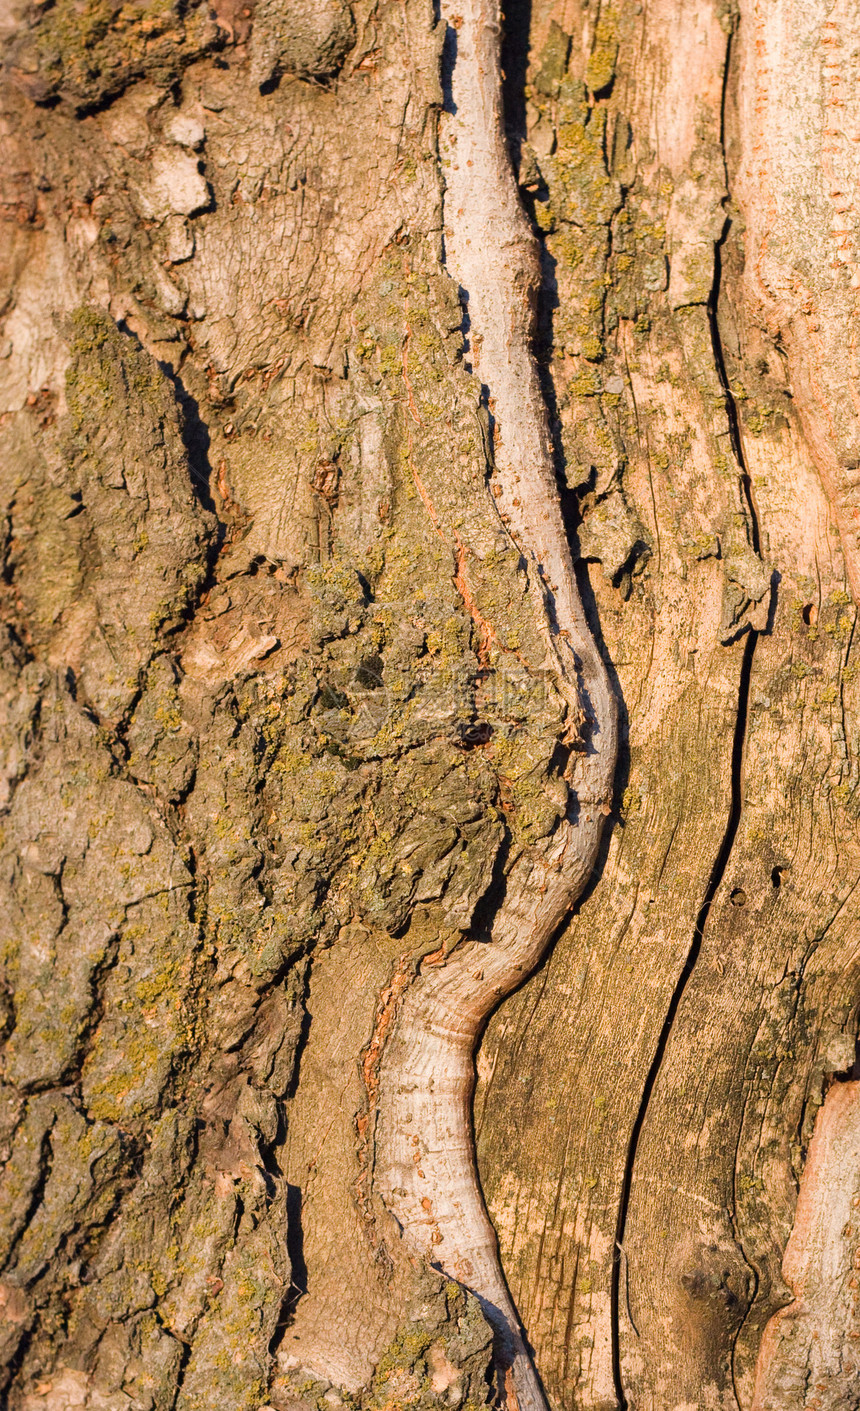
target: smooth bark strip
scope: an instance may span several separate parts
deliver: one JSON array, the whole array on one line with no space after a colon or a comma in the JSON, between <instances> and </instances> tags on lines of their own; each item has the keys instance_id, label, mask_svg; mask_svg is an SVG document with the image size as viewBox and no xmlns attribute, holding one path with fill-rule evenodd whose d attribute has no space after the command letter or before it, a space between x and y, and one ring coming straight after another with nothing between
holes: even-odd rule
<instances>
[{"instance_id":1,"label":"smooth bark strip","mask_svg":"<svg viewBox=\"0 0 860 1411\"><path fill-rule=\"evenodd\" d=\"M499 1332L507 1402L528 1411L541 1411L545 1403L499 1263L496 1235L487 1216L476 1173L471 1122L474 1048L486 1019L504 995L529 974L589 878L609 804L616 753L616 709L605 670L585 622L559 508L547 419L531 352L534 303L539 274L536 249L519 202L503 134L500 101L498 8L484 0L442 9L457 40L449 112L443 123L442 146L445 162L445 236L448 267L460 283L467 305L475 367L487 389L496 429L494 490L512 535L545 589L549 665L569 706L568 735L576 736L585 717L584 746L571 753L569 808L547 855L521 854L507 877L505 897L487 943L469 941L438 967L425 963L420 979L406 994L382 1056L375 1174L377 1186L413 1248L475 1292Z\"/></svg>"},{"instance_id":2,"label":"smooth bark strip","mask_svg":"<svg viewBox=\"0 0 860 1411\"><path fill-rule=\"evenodd\" d=\"M860 1083L835 1083L819 1111L800 1187L795 1222L783 1258L783 1273L795 1299L772 1317L765 1330L758 1361L752 1411L779 1411L788 1406L814 1406L821 1411L836 1411L858 1405L857 1319L860 1314L857 1267L860 1260ZM814 1399L809 1399L809 1388L814 1388Z\"/></svg>"},{"instance_id":3,"label":"smooth bark strip","mask_svg":"<svg viewBox=\"0 0 860 1411\"><path fill-rule=\"evenodd\" d=\"M747 255L744 273L747 296L771 337L783 346L804 432L836 518L854 599L860 599L860 488L856 469L860 452L860 398L857 391L860 302L860 246L858 242L858 72L856 7L847 0L743 0L739 30L741 163L737 194L747 222ZM791 141L785 141L787 113L800 115L791 124Z\"/></svg>"}]
</instances>

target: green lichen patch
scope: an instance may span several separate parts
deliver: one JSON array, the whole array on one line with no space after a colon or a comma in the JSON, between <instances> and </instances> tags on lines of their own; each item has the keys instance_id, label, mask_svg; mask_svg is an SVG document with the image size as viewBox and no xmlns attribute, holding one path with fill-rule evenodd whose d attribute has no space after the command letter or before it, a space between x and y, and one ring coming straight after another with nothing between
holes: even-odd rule
<instances>
[{"instance_id":1,"label":"green lichen patch","mask_svg":"<svg viewBox=\"0 0 860 1411\"><path fill-rule=\"evenodd\" d=\"M595 28L592 46L585 72L585 80L588 87L595 96L600 96L610 87L614 78L619 47L617 30L615 18L611 11L602 8Z\"/></svg>"},{"instance_id":2,"label":"green lichen patch","mask_svg":"<svg viewBox=\"0 0 860 1411\"><path fill-rule=\"evenodd\" d=\"M184 5L176 0L147 0L143 3L124 3L120 0L88 0L82 5L69 0L58 0L50 6L33 6L6 56L13 73L29 96L42 103L60 96L80 112L98 105L122 92L132 80L145 76L166 87L177 78L186 65L224 40L206 5L195 3Z\"/></svg>"},{"instance_id":3,"label":"green lichen patch","mask_svg":"<svg viewBox=\"0 0 860 1411\"><path fill-rule=\"evenodd\" d=\"M82 1083L87 1108L96 1116L132 1128L155 1111L181 1054L194 1046L193 1012L186 1003L194 977L196 929L187 919L187 899L180 890L173 889L139 903L129 911L130 924L120 934L115 964L104 985L105 1016L97 1028L83 1068Z\"/></svg>"},{"instance_id":4,"label":"green lichen patch","mask_svg":"<svg viewBox=\"0 0 860 1411\"><path fill-rule=\"evenodd\" d=\"M276 1376L270 1389L270 1401L277 1411L391 1411L414 1406L420 1411L436 1411L439 1407L459 1408L463 1411L485 1411L489 1403L489 1377L492 1365L493 1335L476 1299L455 1283L441 1283L437 1275L427 1273L418 1280L416 1296L406 1318L378 1359L370 1382L357 1393L346 1393L300 1367Z\"/></svg>"},{"instance_id":5,"label":"green lichen patch","mask_svg":"<svg viewBox=\"0 0 860 1411\"><path fill-rule=\"evenodd\" d=\"M337 73L355 39L355 22L350 6L342 0L297 0L286 8L269 0L256 0L252 41L252 75L259 85L285 73L321 80L329 79Z\"/></svg>"},{"instance_id":6,"label":"green lichen patch","mask_svg":"<svg viewBox=\"0 0 860 1411\"><path fill-rule=\"evenodd\" d=\"M129 751L128 768L134 778L157 789L162 796L175 802L184 796L191 782L198 754L198 744L194 731L183 715L179 689L180 677L176 664L166 653L156 657L146 675L144 688L135 706L126 736Z\"/></svg>"},{"instance_id":7,"label":"green lichen patch","mask_svg":"<svg viewBox=\"0 0 860 1411\"><path fill-rule=\"evenodd\" d=\"M255 1411L264 1403L268 1380L268 1350L283 1302L284 1253L276 1247L270 1226L248 1233L239 1246L226 1257L221 1277L223 1284L202 1316L177 1404L178 1411L208 1411L213 1404L230 1407L232 1411Z\"/></svg>"},{"instance_id":8,"label":"green lichen patch","mask_svg":"<svg viewBox=\"0 0 860 1411\"><path fill-rule=\"evenodd\" d=\"M415 1312L411 1321L403 1325L378 1362L372 1381L361 1399L362 1411L392 1411L395 1406L436 1407L440 1404L478 1410L486 1405L488 1365L492 1350L492 1334L476 1300L457 1285L450 1283Z\"/></svg>"},{"instance_id":9,"label":"green lichen patch","mask_svg":"<svg viewBox=\"0 0 860 1411\"><path fill-rule=\"evenodd\" d=\"M39 1184L44 1181L44 1193L37 1210L19 1235L10 1271L20 1285L34 1284L42 1275L52 1276L51 1264L64 1244L82 1247L91 1228L100 1226L115 1200L115 1180L126 1158L118 1131L104 1123L89 1123L70 1101L62 1095L36 1097L29 1108L11 1160L7 1196L21 1200L15 1184L31 1173L37 1151Z\"/></svg>"},{"instance_id":10,"label":"green lichen patch","mask_svg":"<svg viewBox=\"0 0 860 1411\"><path fill-rule=\"evenodd\" d=\"M537 69L533 81L533 85L536 92L547 98L556 98L566 73L571 44L571 37L555 20L551 19L548 35L540 54Z\"/></svg>"},{"instance_id":11,"label":"green lichen patch","mask_svg":"<svg viewBox=\"0 0 860 1411\"><path fill-rule=\"evenodd\" d=\"M44 704L41 720L40 762L16 796L6 822L3 852L10 870L2 956L5 979L15 997L15 1019L6 1050L6 1076L24 1086L60 1080L76 1060L85 1037L101 975L113 964L119 937L135 907L156 905L146 895L159 892L166 909L183 912L189 876L166 829L134 787L117 776L116 761L96 726L61 687Z\"/></svg>"},{"instance_id":12,"label":"green lichen patch","mask_svg":"<svg viewBox=\"0 0 860 1411\"><path fill-rule=\"evenodd\" d=\"M84 307L71 319L70 361L66 378L70 425L65 449L70 463L69 480L86 513L97 563L86 583L101 624L87 639L80 670L82 686L100 714L112 719L122 714L138 691L142 669L156 653L159 642L180 625L194 601L204 575L212 522L194 495L180 412L170 384L156 363L100 309Z\"/></svg>"}]
</instances>

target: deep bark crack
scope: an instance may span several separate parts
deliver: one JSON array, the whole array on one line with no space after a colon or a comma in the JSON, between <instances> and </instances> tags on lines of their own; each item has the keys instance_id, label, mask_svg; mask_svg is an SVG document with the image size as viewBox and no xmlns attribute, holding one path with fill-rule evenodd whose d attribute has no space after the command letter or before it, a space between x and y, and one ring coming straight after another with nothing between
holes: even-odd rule
<instances>
[{"instance_id":1,"label":"deep bark crack","mask_svg":"<svg viewBox=\"0 0 860 1411\"><path fill-rule=\"evenodd\" d=\"M725 875L740 821L742 809L743 760L753 660L759 633L750 628L744 648L738 691L738 701L731 760L731 803L725 832L711 871L701 907L697 916L690 949L670 999L653 1058L646 1077L636 1118L633 1125L624 1168L616 1230L616 1249L611 1285L611 1309L613 1348L613 1373L619 1406L625 1411L628 1405L623 1383L621 1366L619 1308L621 1273L620 1254L624 1253L624 1241L638 1145L647 1115L651 1097L662 1065L680 1004L697 962L714 899Z\"/></svg>"},{"instance_id":2,"label":"deep bark crack","mask_svg":"<svg viewBox=\"0 0 860 1411\"><path fill-rule=\"evenodd\" d=\"M731 761L730 808L723 837L715 858L695 925L689 951L671 996L642 1092L627 1151L620 1193L610 1294L613 1378L619 1407L627 1411L628 1403L623 1383L620 1338L621 1259L624 1258L625 1299L629 1300L628 1269L624 1241L638 1147L654 1088L660 1072L681 1002L698 960L713 902L725 875L739 826L743 807L743 766L752 671L759 631L749 626L741 663ZM751 491L751 482L744 460L736 405L728 384L717 322L717 305L721 275L720 243L715 246L714 283L708 310L714 361L724 395L733 448L741 474L741 487L749 518L751 545L756 555L760 554L759 526Z\"/></svg>"}]
</instances>

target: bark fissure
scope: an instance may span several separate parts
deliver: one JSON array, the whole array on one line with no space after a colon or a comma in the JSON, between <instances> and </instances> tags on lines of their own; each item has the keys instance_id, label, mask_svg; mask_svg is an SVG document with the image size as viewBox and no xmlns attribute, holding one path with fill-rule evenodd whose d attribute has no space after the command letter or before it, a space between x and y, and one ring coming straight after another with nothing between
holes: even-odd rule
<instances>
[{"instance_id":1,"label":"bark fissure","mask_svg":"<svg viewBox=\"0 0 860 1411\"><path fill-rule=\"evenodd\" d=\"M613 1373L618 1404L626 1411L628 1403L622 1376L620 1329L621 1263L619 1255L623 1253L628 1209L635 1176L637 1148L648 1113L649 1103L662 1066L682 1000L698 960L714 899L725 876L741 817L743 805L743 763L749 705L750 683L758 633L750 628L744 647L738 689L738 697L731 757L731 806L720 848L714 861L700 910L697 916L690 948L669 1002L652 1061L643 1084L641 1099L629 1140L621 1187L615 1238L616 1252L612 1273L611 1294L613 1341Z\"/></svg>"},{"instance_id":2,"label":"bark fissure","mask_svg":"<svg viewBox=\"0 0 860 1411\"><path fill-rule=\"evenodd\" d=\"M744 758L750 702L750 689L759 630L745 622L737 635L747 632L740 668L730 767L730 806L724 832L710 872L685 963L676 981L644 1082L627 1149L621 1181L610 1292L612 1340L612 1370L617 1400L625 1411L628 1405L622 1370L620 1312L622 1264L624 1260L624 1294L629 1322L637 1339L639 1335L629 1306L629 1272L624 1243L631 1192L636 1178L637 1151L653 1093L668 1049L678 1012L698 960L714 900L725 877L740 823L743 808ZM723 354L718 317L722 273L721 254L729 223L726 217L726 227L714 245L713 283L706 307L714 365L723 395L731 443L740 476L740 484L754 555L761 557L760 527L752 492L752 482L744 457L737 406L731 390ZM725 153L726 102L729 88L732 30L728 32L722 77L719 139L724 175L728 181ZM778 575L772 575L767 630L769 632L775 611ZM739 1249L743 1244L737 1236L735 1211L731 1215ZM757 1275L753 1265L746 1261L755 1280ZM734 1360L732 1356L732 1380L734 1385ZM735 1386L736 1400L741 1402Z\"/></svg>"}]
</instances>

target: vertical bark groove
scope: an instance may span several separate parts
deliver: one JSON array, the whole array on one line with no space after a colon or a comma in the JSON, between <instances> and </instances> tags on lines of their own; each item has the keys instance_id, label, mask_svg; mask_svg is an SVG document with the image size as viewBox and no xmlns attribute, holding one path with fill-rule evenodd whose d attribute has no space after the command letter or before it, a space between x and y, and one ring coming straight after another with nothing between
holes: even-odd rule
<instances>
[{"instance_id":1,"label":"vertical bark groove","mask_svg":"<svg viewBox=\"0 0 860 1411\"><path fill-rule=\"evenodd\" d=\"M639 1141L648 1113L649 1102L669 1045L678 1010L699 956L712 905L725 876L740 821L743 804L743 761L749 703L750 683L758 634L753 628L748 634L741 668L736 719L731 761L731 806L722 842L713 864L709 880L697 918L689 953L670 1000L651 1064L643 1084L641 1101L632 1127L620 1193L616 1234L616 1255L613 1266L611 1289L613 1340L613 1371L618 1402L625 1411L628 1405L621 1368L619 1302L621 1295L621 1259L624 1255L624 1238Z\"/></svg>"}]
</instances>

